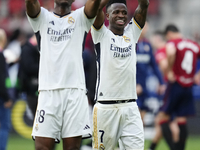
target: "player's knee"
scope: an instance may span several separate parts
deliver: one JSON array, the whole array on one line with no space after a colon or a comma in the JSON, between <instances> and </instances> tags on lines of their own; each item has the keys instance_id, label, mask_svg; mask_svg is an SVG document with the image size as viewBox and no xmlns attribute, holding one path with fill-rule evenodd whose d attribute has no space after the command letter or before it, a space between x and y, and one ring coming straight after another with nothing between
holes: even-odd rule
<instances>
[{"instance_id":1,"label":"player's knee","mask_svg":"<svg viewBox=\"0 0 200 150\"><path fill-rule=\"evenodd\" d=\"M70 142L72 143L66 143L68 144L64 143L63 148L63 150L80 150L81 143L77 142L77 143Z\"/></svg>"},{"instance_id":2,"label":"player's knee","mask_svg":"<svg viewBox=\"0 0 200 150\"><path fill-rule=\"evenodd\" d=\"M163 112L161 112L160 115L161 120L164 120L169 121L170 120L170 116L167 114Z\"/></svg>"},{"instance_id":3,"label":"player's knee","mask_svg":"<svg viewBox=\"0 0 200 150\"><path fill-rule=\"evenodd\" d=\"M40 142L42 141L38 141L36 138L35 143L35 150L54 150L55 143L52 143L44 141Z\"/></svg>"},{"instance_id":4,"label":"player's knee","mask_svg":"<svg viewBox=\"0 0 200 150\"><path fill-rule=\"evenodd\" d=\"M35 148L37 150L54 150L52 149L51 149L45 146L41 145L36 145Z\"/></svg>"},{"instance_id":5,"label":"player's knee","mask_svg":"<svg viewBox=\"0 0 200 150\"><path fill-rule=\"evenodd\" d=\"M80 147L66 147L68 148L64 148L64 150L80 150Z\"/></svg>"}]
</instances>

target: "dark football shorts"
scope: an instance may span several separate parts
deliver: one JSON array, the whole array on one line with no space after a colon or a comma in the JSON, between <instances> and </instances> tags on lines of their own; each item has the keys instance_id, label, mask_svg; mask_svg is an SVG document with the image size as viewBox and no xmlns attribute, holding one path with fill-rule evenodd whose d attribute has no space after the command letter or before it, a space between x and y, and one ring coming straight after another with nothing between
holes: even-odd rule
<instances>
[{"instance_id":1,"label":"dark football shorts","mask_svg":"<svg viewBox=\"0 0 200 150\"><path fill-rule=\"evenodd\" d=\"M192 87L183 87L179 84L176 82L174 83L169 83L164 97L164 102L162 108L161 106L161 111L163 111L168 114L171 115L180 116L178 117L185 116L193 116L195 113L194 101L192 91Z\"/></svg>"}]
</instances>

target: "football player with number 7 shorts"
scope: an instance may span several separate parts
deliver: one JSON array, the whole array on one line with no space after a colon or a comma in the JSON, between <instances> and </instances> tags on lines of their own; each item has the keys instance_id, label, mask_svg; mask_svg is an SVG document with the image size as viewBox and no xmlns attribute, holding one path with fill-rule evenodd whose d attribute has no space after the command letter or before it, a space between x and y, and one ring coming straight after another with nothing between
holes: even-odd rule
<instances>
[{"instance_id":1,"label":"football player with number 7 shorts","mask_svg":"<svg viewBox=\"0 0 200 150\"><path fill-rule=\"evenodd\" d=\"M138 107L136 101L137 97L136 90L136 54L135 47L145 23L149 1L147 0L138 0L139 4L132 19L128 23L128 12L126 2L126 0L102 0L100 6L100 10L98 14L91 30L92 38L95 45L95 49L97 57L98 78L96 88L96 103L93 112L93 150L114 150L119 140L120 142L120 150L144 150L144 136L143 125ZM102 10L106 4L106 17L109 22L108 29L104 24L104 13Z\"/></svg>"}]
</instances>

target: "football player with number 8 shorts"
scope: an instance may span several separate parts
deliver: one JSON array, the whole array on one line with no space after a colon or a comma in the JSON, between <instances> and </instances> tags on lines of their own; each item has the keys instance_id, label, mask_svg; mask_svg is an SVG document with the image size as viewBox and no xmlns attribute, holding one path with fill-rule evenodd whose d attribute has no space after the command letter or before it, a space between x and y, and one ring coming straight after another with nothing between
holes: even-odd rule
<instances>
[{"instance_id":1,"label":"football player with number 8 shorts","mask_svg":"<svg viewBox=\"0 0 200 150\"><path fill-rule=\"evenodd\" d=\"M86 89L82 55L85 39L95 19L99 5L101 0L88 0L84 6L74 11L71 11L71 6L74 0L54 0L54 8L53 12L50 12L46 9L40 6L39 0L25 0L26 4L27 16L30 23L37 38L40 51L39 83L39 93L38 104L33 127L32 135L35 140L35 149L39 150L43 149L48 150L52 150L56 139L57 143L62 137L63 143L63 150L69 150L80 149L81 140L84 135L91 136L89 121L89 117L88 100L86 94Z\"/></svg>"}]
</instances>

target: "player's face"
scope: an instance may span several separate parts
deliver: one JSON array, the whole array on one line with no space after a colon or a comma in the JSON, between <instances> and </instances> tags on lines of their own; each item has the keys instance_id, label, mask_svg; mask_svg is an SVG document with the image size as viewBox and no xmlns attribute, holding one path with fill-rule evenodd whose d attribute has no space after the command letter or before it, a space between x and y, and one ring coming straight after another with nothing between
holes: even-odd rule
<instances>
[{"instance_id":1,"label":"player's face","mask_svg":"<svg viewBox=\"0 0 200 150\"><path fill-rule=\"evenodd\" d=\"M5 45L6 47L7 39L6 34L4 30L2 29L0 29L0 42L3 49L4 49ZM0 51L1 53L1 48Z\"/></svg>"},{"instance_id":2,"label":"player's face","mask_svg":"<svg viewBox=\"0 0 200 150\"><path fill-rule=\"evenodd\" d=\"M173 39L173 33L170 31L169 30L166 34L166 36L165 36L167 41Z\"/></svg>"},{"instance_id":3,"label":"player's face","mask_svg":"<svg viewBox=\"0 0 200 150\"><path fill-rule=\"evenodd\" d=\"M126 5L122 3L116 3L112 4L108 9L107 12L106 16L107 14L107 18L109 21L109 26L112 28L117 29L119 30L124 29L125 26L127 22L128 14Z\"/></svg>"}]
</instances>

